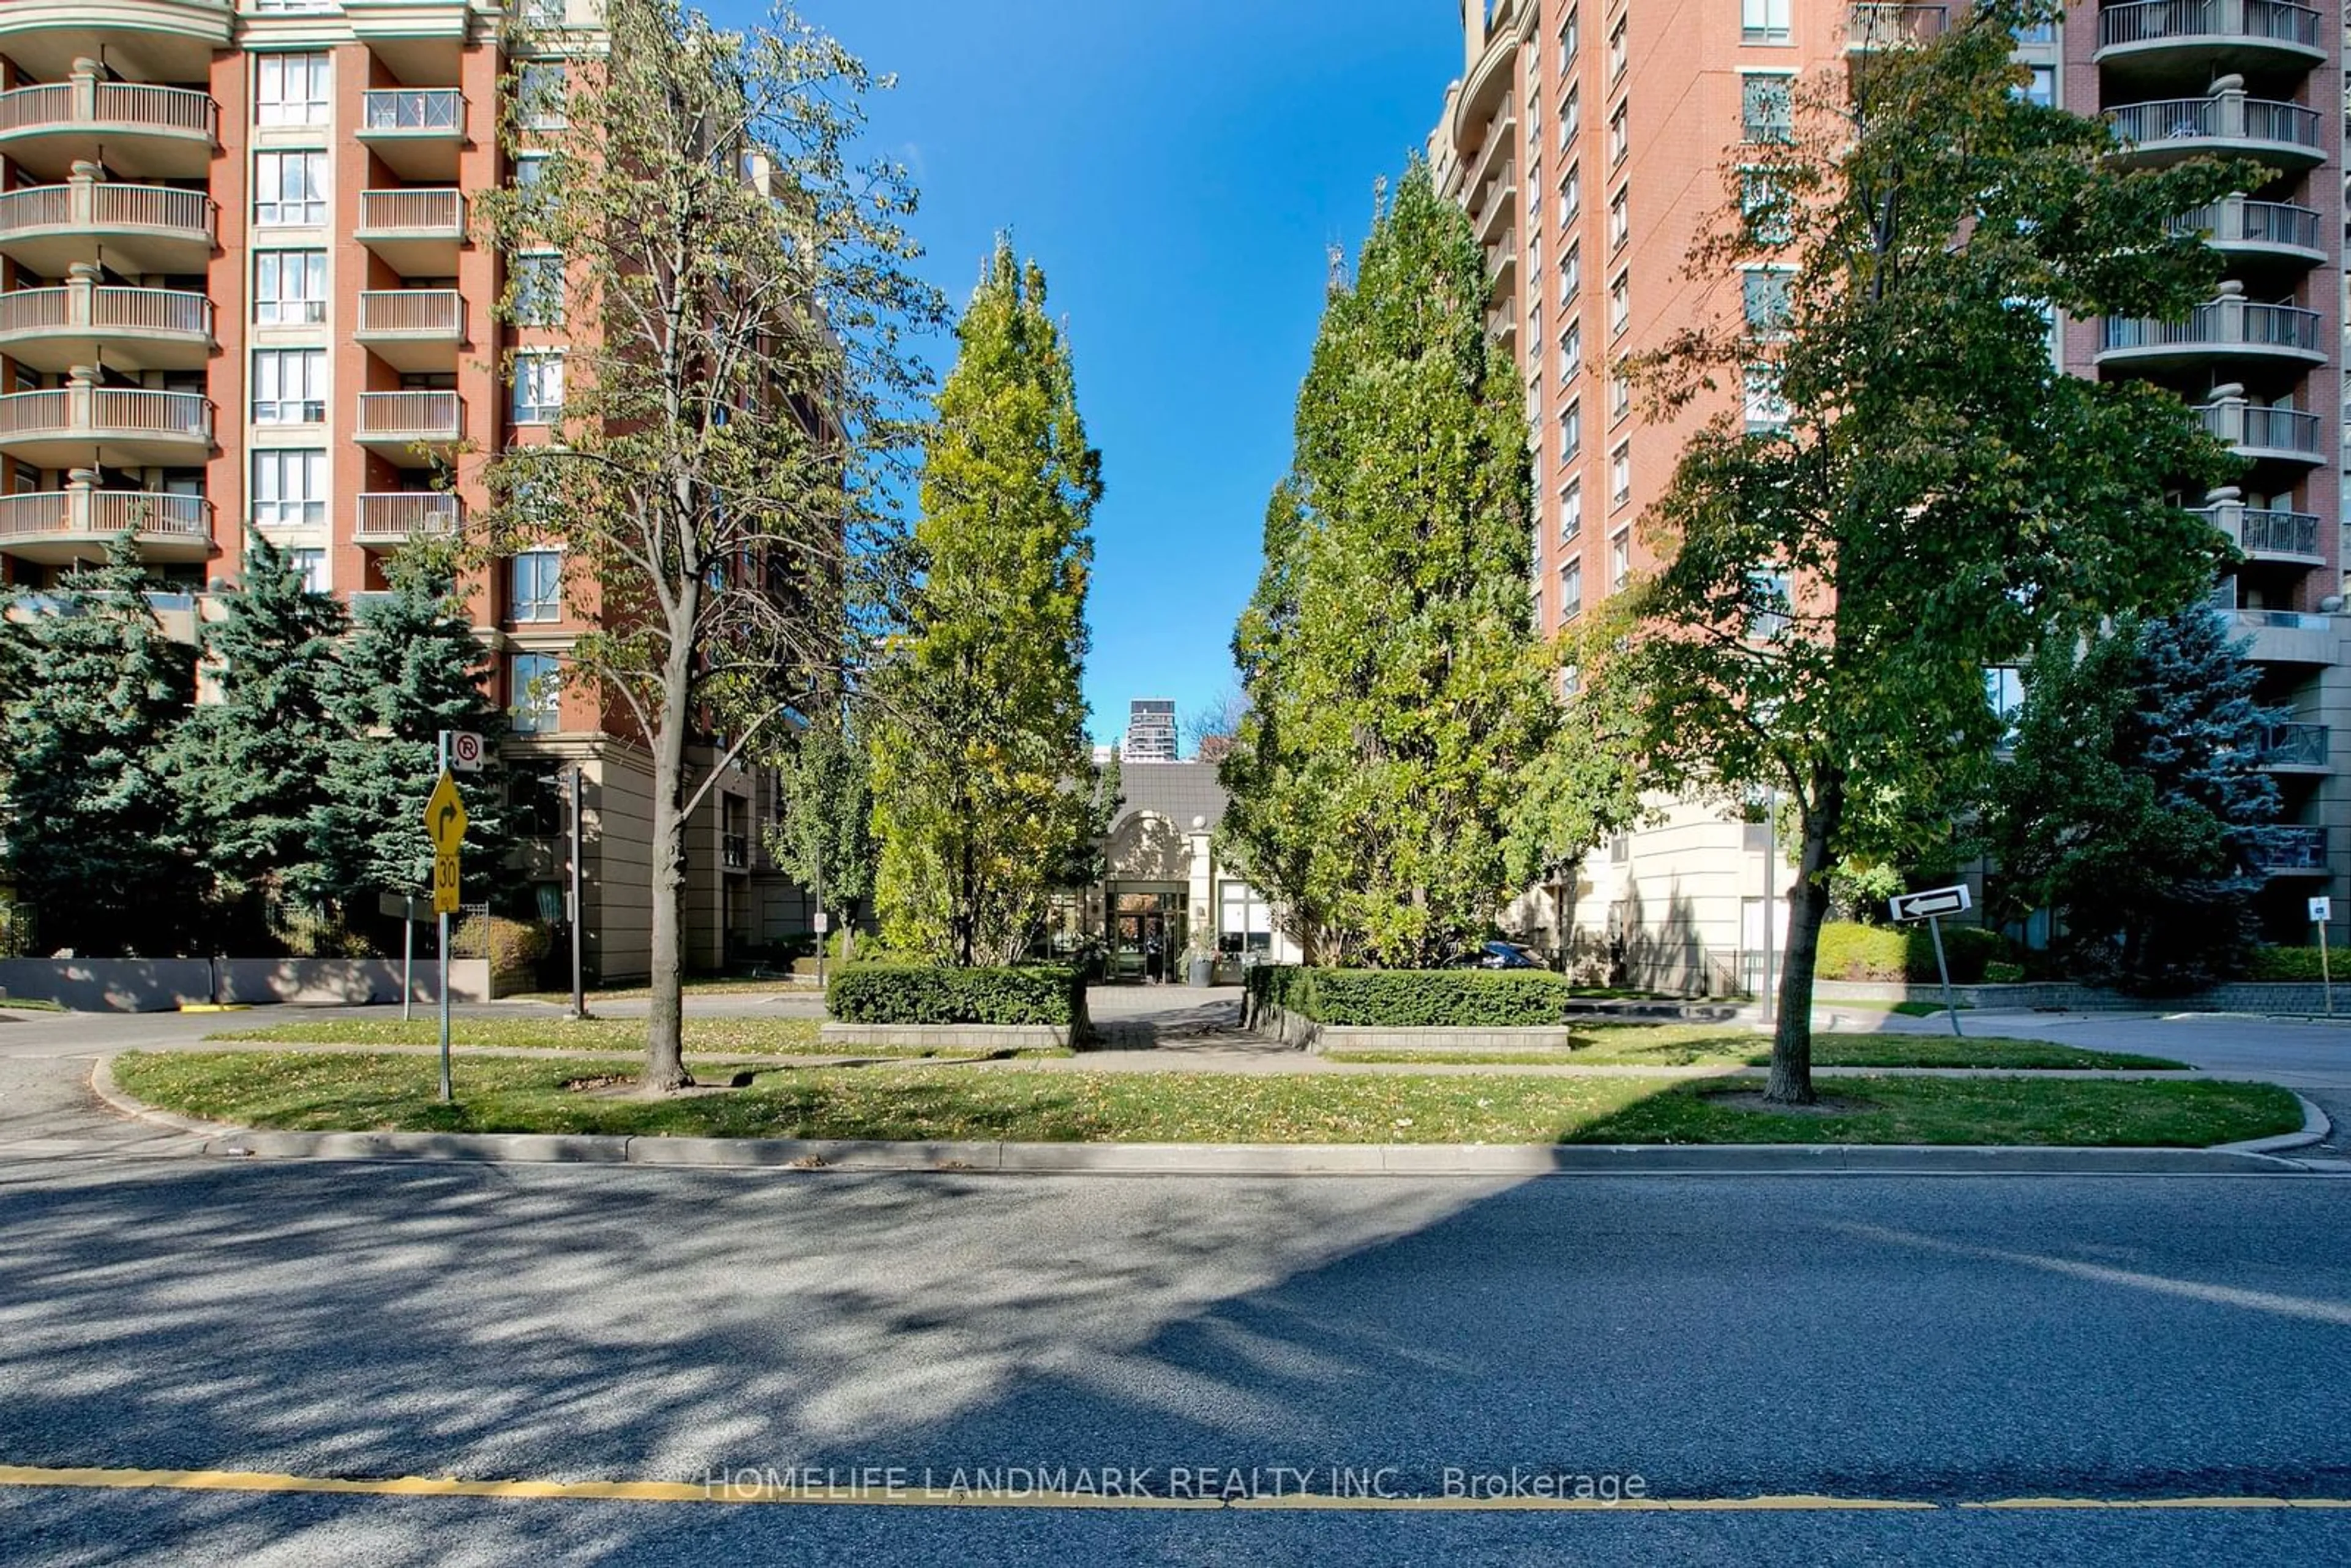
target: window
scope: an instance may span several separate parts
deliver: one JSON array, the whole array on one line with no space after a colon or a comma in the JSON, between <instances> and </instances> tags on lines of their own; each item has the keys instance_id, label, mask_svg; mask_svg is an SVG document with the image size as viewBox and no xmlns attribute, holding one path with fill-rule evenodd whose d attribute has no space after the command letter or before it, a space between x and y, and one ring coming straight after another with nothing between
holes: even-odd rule
<instances>
[{"instance_id":1,"label":"window","mask_svg":"<svg viewBox=\"0 0 2351 1568\"><path fill-rule=\"evenodd\" d=\"M1560 145L1563 150L1573 144L1580 131L1580 87L1571 86L1562 102L1560 119Z\"/></svg>"},{"instance_id":2,"label":"window","mask_svg":"<svg viewBox=\"0 0 2351 1568\"><path fill-rule=\"evenodd\" d=\"M1774 433L1784 429L1787 423L1787 405L1780 392L1778 368L1766 364L1748 366L1744 375L1744 422L1746 431L1750 434Z\"/></svg>"},{"instance_id":3,"label":"window","mask_svg":"<svg viewBox=\"0 0 2351 1568\"><path fill-rule=\"evenodd\" d=\"M1610 285L1609 297L1610 329L1612 339L1624 333L1629 329L1629 272L1620 272Z\"/></svg>"},{"instance_id":4,"label":"window","mask_svg":"<svg viewBox=\"0 0 2351 1568\"><path fill-rule=\"evenodd\" d=\"M1249 952L1268 953L1272 947L1272 931L1270 908L1264 897L1244 883L1222 880L1219 884L1219 904L1217 935L1219 951L1228 955Z\"/></svg>"},{"instance_id":5,"label":"window","mask_svg":"<svg viewBox=\"0 0 2351 1568\"><path fill-rule=\"evenodd\" d=\"M1792 238L1793 214L1767 170L1745 169L1740 172L1740 205L1742 219L1751 237L1761 245L1785 245Z\"/></svg>"},{"instance_id":6,"label":"window","mask_svg":"<svg viewBox=\"0 0 2351 1568\"><path fill-rule=\"evenodd\" d=\"M516 622L540 622L559 621L561 615L561 557L556 549L521 551L512 558L510 580L510 617Z\"/></svg>"},{"instance_id":7,"label":"window","mask_svg":"<svg viewBox=\"0 0 2351 1568\"><path fill-rule=\"evenodd\" d=\"M1540 228L1543 198L1542 167L1539 160L1531 164L1525 185L1525 195L1527 209L1526 219L1530 228Z\"/></svg>"},{"instance_id":8,"label":"window","mask_svg":"<svg viewBox=\"0 0 2351 1568\"><path fill-rule=\"evenodd\" d=\"M266 152L256 154L254 222L256 227L319 225L326 222L327 154L323 152Z\"/></svg>"},{"instance_id":9,"label":"window","mask_svg":"<svg viewBox=\"0 0 2351 1568\"><path fill-rule=\"evenodd\" d=\"M564 260L559 253L531 253L517 258L512 279L512 312L517 325L538 327L557 327L563 323L566 309Z\"/></svg>"},{"instance_id":10,"label":"window","mask_svg":"<svg viewBox=\"0 0 2351 1568\"><path fill-rule=\"evenodd\" d=\"M324 526L327 491L327 455L323 449L260 448L252 453L252 524L260 528L317 528Z\"/></svg>"},{"instance_id":11,"label":"window","mask_svg":"<svg viewBox=\"0 0 2351 1568\"><path fill-rule=\"evenodd\" d=\"M1631 489L1630 443L1621 443L1610 454L1611 507L1621 506L1629 501Z\"/></svg>"},{"instance_id":12,"label":"window","mask_svg":"<svg viewBox=\"0 0 2351 1568\"><path fill-rule=\"evenodd\" d=\"M517 86L523 127L535 130L562 129L568 125L568 81L564 67L556 63L524 64L517 76Z\"/></svg>"},{"instance_id":13,"label":"window","mask_svg":"<svg viewBox=\"0 0 2351 1568\"><path fill-rule=\"evenodd\" d=\"M323 349L259 350L254 355L250 415L254 423L317 423L324 422L328 354Z\"/></svg>"},{"instance_id":14,"label":"window","mask_svg":"<svg viewBox=\"0 0 2351 1568\"><path fill-rule=\"evenodd\" d=\"M2053 107L2056 101L2055 68L2052 65L2036 64L2030 67L2029 79L2019 90L2026 100L2043 107Z\"/></svg>"},{"instance_id":15,"label":"window","mask_svg":"<svg viewBox=\"0 0 2351 1568\"><path fill-rule=\"evenodd\" d=\"M1742 139L1749 143L1785 143L1792 141L1792 78L1781 73L1741 73L1741 110Z\"/></svg>"},{"instance_id":16,"label":"window","mask_svg":"<svg viewBox=\"0 0 2351 1568\"><path fill-rule=\"evenodd\" d=\"M305 591L311 593L323 594L329 591L329 564L328 551L321 548L306 547L289 549L287 553L288 562Z\"/></svg>"},{"instance_id":17,"label":"window","mask_svg":"<svg viewBox=\"0 0 2351 1568\"><path fill-rule=\"evenodd\" d=\"M1574 61L1580 47L1580 21L1577 10L1571 7L1562 22L1558 37L1558 60L1561 70L1563 74Z\"/></svg>"},{"instance_id":18,"label":"window","mask_svg":"<svg viewBox=\"0 0 2351 1568\"><path fill-rule=\"evenodd\" d=\"M1528 341L1541 341L1542 308L1540 298L1530 301L1527 321Z\"/></svg>"},{"instance_id":19,"label":"window","mask_svg":"<svg viewBox=\"0 0 2351 1568\"><path fill-rule=\"evenodd\" d=\"M1620 189L1612 199L1609 210L1609 239L1612 249L1625 245L1629 239L1628 189Z\"/></svg>"},{"instance_id":20,"label":"window","mask_svg":"<svg viewBox=\"0 0 2351 1568\"><path fill-rule=\"evenodd\" d=\"M1559 220L1562 226L1571 225L1581 213L1581 174L1579 162L1571 164L1562 182L1559 193Z\"/></svg>"},{"instance_id":21,"label":"window","mask_svg":"<svg viewBox=\"0 0 2351 1568\"><path fill-rule=\"evenodd\" d=\"M1562 257L1559 276L1559 296L1561 306L1565 307L1580 294L1581 278L1580 242L1570 245Z\"/></svg>"},{"instance_id":22,"label":"window","mask_svg":"<svg viewBox=\"0 0 2351 1568\"><path fill-rule=\"evenodd\" d=\"M252 0L252 9L257 14L313 14L335 10L340 0Z\"/></svg>"},{"instance_id":23,"label":"window","mask_svg":"<svg viewBox=\"0 0 2351 1568\"><path fill-rule=\"evenodd\" d=\"M1624 365L1620 362L1611 367L1608 378L1611 419L1621 419L1630 413L1630 382Z\"/></svg>"},{"instance_id":24,"label":"window","mask_svg":"<svg viewBox=\"0 0 2351 1568\"><path fill-rule=\"evenodd\" d=\"M1583 434L1580 399L1570 400L1561 415L1560 461L1563 464L1573 459L1580 451Z\"/></svg>"},{"instance_id":25,"label":"window","mask_svg":"<svg viewBox=\"0 0 2351 1568\"><path fill-rule=\"evenodd\" d=\"M1621 591L1628 580L1630 573L1630 531L1620 530L1610 541L1610 589L1612 592Z\"/></svg>"},{"instance_id":26,"label":"window","mask_svg":"<svg viewBox=\"0 0 2351 1568\"><path fill-rule=\"evenodd\" d=\"M1564 563L1560 570L1560 621L1563 623L1573 621L1580 614L1583 601L1582 572L1580 558Z\"/></svg>"},{"instance_id":27,"label":"window","mask_svg":"<svg viewBox=\"0 0 2351 1568\"><path fill-rule=\"evenodd\" d=\"M550 155L543 153L522 152L516 154L513 171L514 183L517 188L527 191L536 188L543 180Z\"/></svg>"},{"instance_id":28,"label":"window","mask_svg":"<svg viewBox=\"0 0 2351 1568\"><path fill-rule=\"evenodd\" d=\"M565 26L568 0L521 0L517 9L526 26L542 27L559 27Z\"/></svg>"},{"instance_id":29,"label":"window","mask_svg":"<svg viewBox=\"0 0 2351 1568\"><path fill-rule=\"evenodd\" d=\"M515 355L513 377L512 420L517 424L548 423L560 412L563 401L563 355L551 352L521 352Z\"/></svg>"},{"instance_id":30,"label":"window","mask_svg":"<svg viewBox=\"0 0 2351 1568\"><path fill-rule=\"evenodd\" d=\"M1562 383L1571 382L1580 373L1582 366L1582 345L1580 322L1572 321L1561 334L1559 341L1559 375Z\"/></svg>"},{"instance_id":31,"label":"window","mask_svg":"<svg viewBox=\"0 0 2351 1568\"><path fill-rule=\"evenodd\" d=\"M1984 682L1988 706L2006 725L2005 739L2012 740L2016 732L2016 721L2025 699L2025 685L2021 669L2011 666L1994 666L1984 669Z\"/></svg>"},{"instance_id":32,"label":"window","mask_svg":"<svg viewBox=\"0 0 2351 1568\"><path fill-rule=\"evenodd\" d=\"M560 728L560 676L559 662L555 655L540 653L518 653L508 657L508 691L511 728L517 734L528 735L551 733Z\"/></svg>"},{"instance_id":33,"label":"window","mask_svg":"<svg viewBox=\"0 0 2351 1568\"><path fill-rule=\"evenodd\" d=\"M1747 630L1749 637L1756 641L1771 642L1784 635L1791 623L1792 580L1785 573L1770 570L1758 570L1749 574L1749 610Z\"/></svg>"},{"instance_id":34,"label":"window","mask_svg":"<svg viewBox=\"0 0 2351 1568\"><path fill-rule=\"evenodd\" d=\"M1791 16L1792 0L1742 0L1741 43L1783 45L1792 42Z\"/></svg>"},{"instance_id":35,"label":"window","mask_svg":"<svg viewBox=\"0 0 2351 1568\"><path fill-rule=\"evenodd\" d=\"M1526 137L1530 148L1539 147L1541 143L1542 101L1538 89L1531 87L1526 107ZM1495 134L1497 126L1489 122L1489 136Z\"/></svg>"},{"instance_id":36,"label":"window","mask_svg":"<svg viewBox=\"0 0 2351 1568\"><path fill-rule=\"evenodd\" d=\"M1750 329L1760 334L1773 335L1786 328L1790 308L1789 298L1790 274L1782 268L1751 267L1742 273L1742 303L1745 321Z\"/></svg>"},{"instance_id":37,"label":"window","mask_svg":"<svg viewBox=\"0 0 2351 1568\"><path fill-rule=\"evenodd\" d=\"M1612 82L1622 77L1628 64L1628 17L1620 17L1609 35L1608 45L1608 76Z\"/></svg>"},{"instance_id":38,"label":"window","mask_svg":"<svg viewBox=\"0 0 2351 1568\"><path fill-rule=\"evenodd\" d=\"M1559 490L1559 538L1563 546L1580 535L1583 517L1583 498L1580 477L1571 479Z\"/></svg>"},{"instance_id":39,"label":"window","mask_svg":"<svg viewBox=\"0 0 2351 1568\"><path fill-rule=\"evenodd\" d=\"M2019 27L2016 31L2016 37L2019 45L2048 45L2055 43L2055 24L2046 21Z\"/></svg>"},{"instance_id":40,"label":"window","mask_svg":"<svg viewBox=\"0 0 2351 1568\"><path fill-rule=\"evenodd\" d=\"M256 56L255 123L261 127L323 125L331 121L331 70L329 57L324 51L284 54L263 54Z\"/></svg>"},{"instance_id":41,"label":"window","mask_svg":"<svg viewBox=\"0 0 2351 1568\"><path fill-rule=\"evenodd\" d=\"M1629 151L1629 103L1620 103L1609 120L1609 155L1612 165L1623 162Z\"/></svg>"},{"instance_id":42,"label":"window","mask_svg":"<svg viewBox=\"0 0 2351 1568\"><path fill-rule=\"evenodd\" d=\"M256 325L299 325L325 322L326 251L319 250L256 252L255 320Z\"/></svg>"}]
</instances>

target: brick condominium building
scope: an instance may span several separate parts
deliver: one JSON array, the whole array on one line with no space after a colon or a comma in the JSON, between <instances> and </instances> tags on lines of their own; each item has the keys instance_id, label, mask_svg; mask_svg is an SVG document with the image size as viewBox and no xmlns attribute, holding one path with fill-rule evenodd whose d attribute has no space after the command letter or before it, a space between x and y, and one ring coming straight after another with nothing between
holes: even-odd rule
<instances>
[{"instance_id":1,"label":"brick condominium building","mask_svg":"<svg viewBox=\"0 0 2351 1568\"><path fill-rule=\"evenodd\" d=\"M1684 276L1690 243L1726 204L1725 167L1788 125L1792 82L1845 69L1853 57L1934 36L1960 7L1788 0L1464 0L1465 64L1428 144L1439 185L1464 205L1489 258L1491 333L1512 351L1524 384L1537 494L1532 593L1541 627L1554 633L1651 560L1635 524L1669 479L1687 423L1643 423L1613 365L1717 308L1768 308L1769 270L1700 281ZM2158 162L2199 152L2255 157L2277 172L2273 182L2189 218L2227 256L2227 283L2187 323L2062 319L2051 352L2076 374L2151 377L2179 392L2252 464L2240 485L2203 501L2249 559L2214 600L2252 637L2266 697L2295 714L2269 753L2293 829L2272 867L2262 905L2273 936L2295 936L2304 895L2339 888L2351 862L2351 807L2342 779L2351 730L2342 556L2344 25L2336 14L2287 0L2121 0L2073 5L2063 23L2019 42L2032 94L2078 112L2112 115L2134 161ZM1778 951L1789 870L1765 864L1764 830L1687 803L1587 857L1572 888L1520 905L1529 927L1593 947L1620 936L1637 979L1721 988L1759 983L1768 909ZM2012 693L2012 674L1993 673L1993 691Z\"/></svg>"},{"instance_id":2,"label":"brick condominium building","mask_svg":"<svg viewBox=\"0 0 2351 1568\"><path fill-rule=\"evenodd\" d=\"M536 324L502 324L493 314L505 281L494 249L471 237L468 194L534 173L533 158L500 149L497 95L509 68L510 7L489 0L0 0L0 571L10 583L49 587L130 529L157 582L166 624L185 636L238 580L247 525L291 551L314 585L347 601L383 589L385 556L419 532L455 530L483 503L479 455L541 438L562 400L564 333L558 307ZM472 620L495 660L495 696L511 709L517 801L537 834L513 876L551 888L560 869L548 775L573 762L586 770L586 931L590 970L609 978L644 973L647 963L650 758L594 691L550 680L594 607L560 591L560 556L551 549L519 553L469 583ZM772 778L735 768L691 824L687 962L716 967L733 946L806 929L805 900L766 863L761 833L775 810ZM593 47L594 0L521 0L526 20L561 47Z\"/></svg>"}]
</instances>

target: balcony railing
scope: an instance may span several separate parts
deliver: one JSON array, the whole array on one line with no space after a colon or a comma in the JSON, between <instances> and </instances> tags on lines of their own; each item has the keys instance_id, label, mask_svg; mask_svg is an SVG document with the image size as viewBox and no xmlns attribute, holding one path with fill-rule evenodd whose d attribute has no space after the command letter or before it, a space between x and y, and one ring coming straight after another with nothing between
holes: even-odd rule
<instances>
[{"instance_id":1,"label":"balcony railing","mask_svg":"<svg viewBox=\"0 0 2351 1568\"><path fill-rule=\"evenodd\" d=\"M204 497L152 492L97 491L70 488L0 497L0 539L57 535L109 538L126 532L148 535L166 535L208 540L211 534L212 505Z\"/></svg>"},{"instance_id":2,"label":"balcony railing","mask_svg":"<svg viewBox=\"0 0 2351 1568\"><path fill-rule=\"evenodd\" d=\"M2177 348L2280 348L2314 354L2321 352L2321 318L2318 312L2291 306L2251 303L2236 299L2221 299L2195 308L2185 321L2172 322L2143 318L2104 318L2100 351Z\"/></svg>"},{"instance_id":3,"label":"balcony railing","mask_svg":"<svg viewBox=\"0 0 2351 1568\"><path fill-rule=\"evenodd\" d=\"M455 440L459 434L460 405L457 392L444 391L405 391L360 393L357 432L360 439Z\"/></svg>"},{"instance_id":4,"label":"balcony railing","mask_svg":"<svg viewBox=\"0 0 2351 1568\"><path fill-rule=\"evenodd\" d=\"M2215 245L2270 245L2310 251L2323 251L2321 214L2296 204L2234 200L2187 212L2169 223L2172 234L2203 234Z\"/></svg>"},{"instance_id":5,"label":"balcony railing","mask_svg":"<svg viewBox=\"0 0 2351 1568\"><path fill-rule=\"evenodd\" d=\"M2240 544L2248 556L2276 555L2323 559L2319 536L2320 520L2314 514L2245 507L2239 516Z\"/></svg>"},{"instance_id":6,"label":"balcony railing","mask_svg":"<svg viewBox=\"0 0 2351 1568\"><path fill-rule=\"evenodd\" d=\"M359 497L353 537L360 542L399 542L422 535L446 535L455 532L462 512L458 497L440 492L362 493Z\"/></svg>"},{"instance_id":7,"label":"balcony railing","mask_svg":"<svg viewBox=\"0 0 2351 1568\"><path fill-rule=\"evenodd\" d=\"M1846 44L1849 50L1871 51L1913 46L1931 40L1947 29L1948 6L1937 5L1855 4L1849 10Z\"/></svg>"},{"instance_id":8,"label":"balcony railing","mask_svg":"<svg viewBox=\"0 0 2351 1568\"><path fill-rule=\"evenodd\" d=\"M463 326L463 298L456 290L442 289L364 291L360 296L360 331L366 335L452 338L461 336Z\"/></svg>"},{"instance_id":9,"label":"balcony railing","mask_svg":"<svg viewBox=\"0 0 2351 1568\"><path fill-rule=\"evenodd\" d=\"M2314 155L2321 153L2321 118L2316 110L2295 103L2248 98L2240 93L2227 92L2206 98L2149 101L2114 107L2105 112L2124 142L2141 148L2213 140L2260 142L2304 149Z\"/></svg>"},{"instance_id":10,"label":"balcony railing","mask_svg":"<svg viewBox=\"0 0 2351 1568\"><path fill-rule=\"evenodd\" d=\"M214 234L215 205L204 192L120 183L78 181L67 184L29 187L0 193L0 238L34 230L53 228L170 231L210 241Z\"/></svg>"},{"instance_id":11,"label":"balcony railing","mask_svg":"<svg viewBox=\"0 0 2351 1568\"><path fill-rule=\"evenodd\" d=\"M2329 768L2329 727L2322 724L2287 723L2271 727L2259 752L2259 761L2262 767L2317 769Z\"/></svg>"},{"instance_id":12,"label":"balcony railing","mask_svg":"<svg viewBox=\"0 0 2351 1568\"><path fill-rule=\"evenodd\" d=\"M362 126L362 133L409 133L423 135L460 135L464 130L465 99L456 89L370 89L365 96Z\"/></svg>"},{"instance_id":13,"label":"balcony railing","mask_svg":"<svg viewBox=\"0 0 2351 1568\"><path fill-rule=\"evenodd\" d=\"M464 228L464 204L461 192L452 187L362 191L360 197L360 230L364 233L396 234L459 234Z\"/></svg>"},{"instance_id":14,"label":"balcony railing","mask_svg":"<svg viewBox=\"0 0 2351 1568\"><path fill-rule=\"evenodd\" d=\"M2235 446L2321 456L2321 416L2309 411L2249 403L2236 398L2197 406L2196 411L2205 430Z\"/></svg>"},{"instance_id":15,"label":"balcony railing","mask_svg":"<svg viewBox=\"0 0 2351 1568\"><path fill-rule=\"evenodd\" d=\"M2246 859L2255 869L2269 873L2290 872L2323 872L2326 870L2327 831L2324 826L2282 825L2262 830L2262 841L2249 847Z\"/></svg>"},{"instance_id":16,"label":"balcony railing","mask_svg":"<svg viewBox=\"0 0 2351 1568\"><path fill-rule=\"evenodd\" d=\"M209 94L194 89L152 85L90 81L37 84L0 93L0 135L98 124L127 131L193 135L211 141L217 136L218 106Z\"/></svg>"},{"instance_id":17,"label":"balcony railing","mask_svg":"<svg viewBox=\"0 0 2351 1568\"><path fill-rule=\"evenodd\" d=\"M2130 0L2103 6L2098 14L2098 45L2101 48L2191 37L2225 37L2266 40L2321 50L2321 16L2313 7L2274 0Z\"/></svg>"},{"instance_id":18,"label":"balcony railing","mask_svg":"<svg viewBox=\"0 0 2351 1568\"><path fill-rule=\"evenodd\" d=\"M208 443L213 434L213 404L201 393L78 386L0 395L0 440L42 434L89 433L114 433L131 436L201 439Z\"/></svg>"}]
</instances>

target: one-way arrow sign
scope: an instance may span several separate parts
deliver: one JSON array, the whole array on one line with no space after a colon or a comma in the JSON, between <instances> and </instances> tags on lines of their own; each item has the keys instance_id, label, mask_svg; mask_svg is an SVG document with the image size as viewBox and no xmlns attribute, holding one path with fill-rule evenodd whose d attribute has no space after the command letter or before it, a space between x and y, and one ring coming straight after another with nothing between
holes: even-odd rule
<instances>
[{"instance_id":1,"label":"one-way arrow sign","mask_svg":"<svg viewBox=\"0 0 2351 1568\"><path fill-rule=\"evenodd\" d=\"M1949 915L1968 911L1972 906L1970 892L1965 883L1901 894L1890 900L1891 915L1896 922L1904 922Z\"/></svg>"}]
</instances>

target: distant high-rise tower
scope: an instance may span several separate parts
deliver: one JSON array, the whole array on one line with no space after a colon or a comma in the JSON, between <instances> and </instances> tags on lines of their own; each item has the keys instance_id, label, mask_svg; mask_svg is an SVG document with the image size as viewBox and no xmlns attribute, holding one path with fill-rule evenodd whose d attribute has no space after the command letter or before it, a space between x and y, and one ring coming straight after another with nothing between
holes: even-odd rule
<instances>
[{"instance_id":1,"label":"distant high-rise tower","mask_svg":"<svg viewBox=\"0 0 2351 1568\"><path fill-rule=\"evenodd\" d=\"M1130 721L1122 758L1122 762L1176 762L1178 758L1175 703L1167 699L1134 699L1130 705Z\"/></svg>"}]
</instances>

